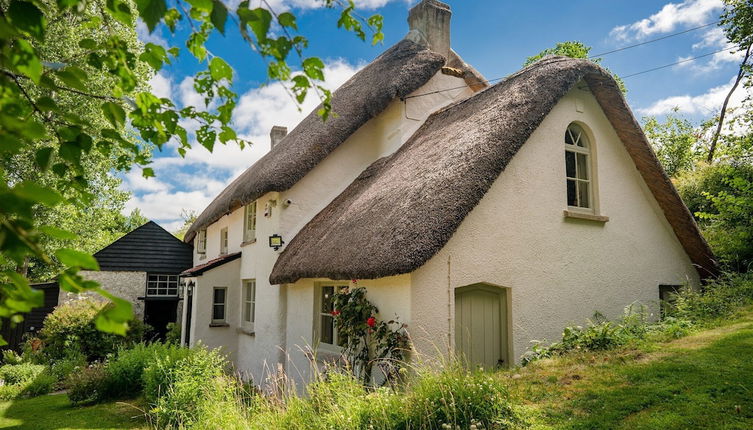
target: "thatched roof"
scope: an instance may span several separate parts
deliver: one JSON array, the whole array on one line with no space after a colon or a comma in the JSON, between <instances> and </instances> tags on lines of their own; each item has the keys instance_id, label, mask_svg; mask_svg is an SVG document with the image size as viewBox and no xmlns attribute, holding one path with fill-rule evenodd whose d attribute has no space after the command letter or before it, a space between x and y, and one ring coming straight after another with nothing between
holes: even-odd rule
<instances>
[{"instance_id":1,"label":"thatched roof","mask_svg":"<svg viewBox=\"0 0 753 430\"><path fill-rule=\"evenodd\" d=\"M445 64L445 58L414 42L404 39L389 49L355 75L332 94L332 109L335 114L325 122L317 115L318 108L314 109L305 119L268 153L243 173L215 198L199 216L187 232L184 241L191 241L197 232L227 214L269 192L287 190L297 182L365 123L379 114L395 99L408 95L422 86Z\"/></svg>"},{"instance_id":2,"label":"thatched roof","mask_svg":"<svg viewBox=\"0 0 753 430\"><path fill-rule=\"evenodd\" d=\"M683 247L704 277L717 271L713 256L690 214L663 170L613 78L603 69L589 61L550 56L518 72L498 84L433 114L419 130L396 152L373 163L340 195L308 223L291 241L278 259L270 277L272 284L291 283L301 278L370 279L412 272L424 264L444 246L466 216L478 203L509 162L559 100L582 78L587 83L663 211Z\"/></svg>"}]
</instances>

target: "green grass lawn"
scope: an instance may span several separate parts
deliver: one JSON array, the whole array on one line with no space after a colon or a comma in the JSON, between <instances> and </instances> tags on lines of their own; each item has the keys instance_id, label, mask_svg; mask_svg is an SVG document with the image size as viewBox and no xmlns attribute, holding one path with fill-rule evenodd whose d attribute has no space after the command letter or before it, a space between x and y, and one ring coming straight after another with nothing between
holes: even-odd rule
<instances>
[{"instance_id":1,"label":"green grass lawn","mask_svg":"<svg viewBox=\"0 0 753 430\"><path fill-rule=\"evenodd\" d=\"M124 402L116 402L86 407L73 407L64 393L33 398L0 403L0 429L29 430L79 430L90 429L113 430L123 429L144 430L148 429L142 413L134 401Z\"/></svg>"},{"instance_id":2,"label":"green grass lawn","mask_svg":"<svg viewBox=\"0 0 753 430\"><path fill-rule=\"evenodd\" d=\"M520 377L510 378L510 390L514 398L521 403L535 429L753 429L753 314L749 312L741 320L668 343L650 345L644 348L603 353L583 353L539 362L520 370Z\"/></svg>"}]
</instances>

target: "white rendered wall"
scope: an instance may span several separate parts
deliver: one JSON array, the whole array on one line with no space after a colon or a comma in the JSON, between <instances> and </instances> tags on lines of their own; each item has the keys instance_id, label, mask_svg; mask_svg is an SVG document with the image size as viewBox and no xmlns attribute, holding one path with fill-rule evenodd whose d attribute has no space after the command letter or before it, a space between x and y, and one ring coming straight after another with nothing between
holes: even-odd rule
<instances>
[{"instance_id":1,"label":"white rendered wall","mask_svg":"<svg viewBox=\"0 0 753 430\"><path fill-rule=\"evenodd\" d=\"M698 276L664 216L604 114L589 91L575 88L558 103L502 173L479 204L467 217L444 248L428 262L412 274L413 332L419 352L432 353L437 346L446 351L454 324L446 322L454 316L454 289L474 283L485 282L512 289L512 313L513 357L517 360L531 345L532 340L559 341L563 327L573 324L581 325L597 311L611 318L619 317L625 307L635 302L647 304L656 312L659 295L658 284L699 284ZM593 134L601 213L611 218L605 223L565 219L566 193L563 138L566 128L572 121L581 121ZM576 99L583 105L582 113L576 110Z\"/></svg>"}]
</instances>

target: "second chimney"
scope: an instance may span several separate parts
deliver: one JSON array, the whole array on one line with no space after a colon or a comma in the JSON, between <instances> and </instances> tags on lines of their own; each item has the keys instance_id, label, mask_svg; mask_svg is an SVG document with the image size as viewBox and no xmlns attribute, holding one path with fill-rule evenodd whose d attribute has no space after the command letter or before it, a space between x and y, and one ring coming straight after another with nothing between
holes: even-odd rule
<instances>
[{"instance_id":1,"label":"second chimney","mask_svg":"<svg viewBox=\"0 0 753 430\"><path fill-rule=\"evenodd\" d=\"M427 42L430 49L435 52L449 58L451 48L450 43L450 26L451 10L449 5L436 0L423 0L410 10L408 20L410 30L416 30L420 32Z\"/></svg>"},{"instance_id":2,"label":"second chimney","mask_svg":"<svg viewBox=\"0 0 753 430\"><path fill-rule=\"evenodd\" d=\"M273 126L270 132L270 136L271 148L274 148L287 134L287 128L280 126Z\"/></svg>"}]
</instances>

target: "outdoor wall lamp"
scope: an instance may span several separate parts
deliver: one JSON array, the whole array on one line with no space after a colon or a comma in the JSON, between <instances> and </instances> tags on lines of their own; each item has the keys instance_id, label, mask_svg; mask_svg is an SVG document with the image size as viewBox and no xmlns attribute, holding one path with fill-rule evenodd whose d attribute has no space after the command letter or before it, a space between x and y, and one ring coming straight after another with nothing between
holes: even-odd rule
<instances>
[{"instance_id":1,"label":"outdoor wall lamp","mask_svg":"<svg viewBox=\"0 0 753 430\"><path fill-rule=\"evenodd\" d=\"M273 234L275 235L269 236L269 246L272 248L276 251L283 246L284 242L282 238L283 237L278 234Z\"/></svg>"}]
</instances>

